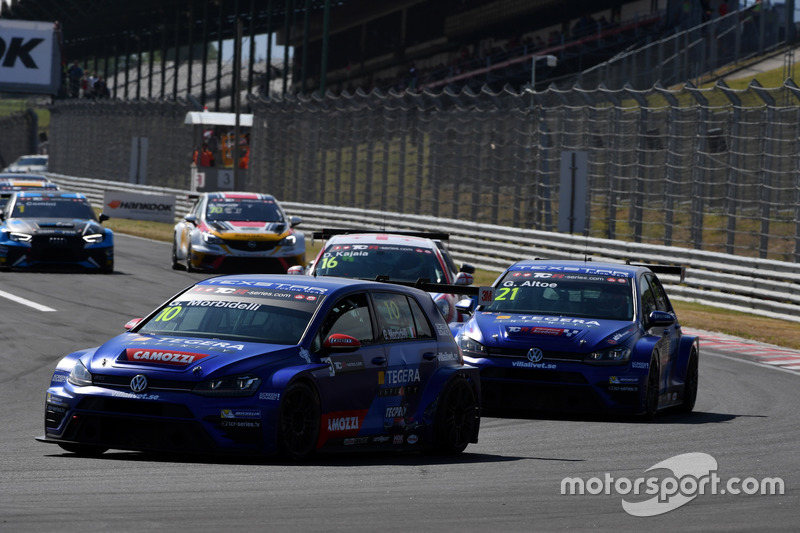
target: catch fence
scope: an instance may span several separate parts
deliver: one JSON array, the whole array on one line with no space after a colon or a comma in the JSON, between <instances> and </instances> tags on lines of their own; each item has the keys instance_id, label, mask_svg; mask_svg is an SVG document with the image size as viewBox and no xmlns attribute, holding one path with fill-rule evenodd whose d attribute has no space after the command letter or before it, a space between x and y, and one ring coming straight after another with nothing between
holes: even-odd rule
<instances>
[{"instance_id":1,"label":"catch fence","mask_svg":"<svg viewBox=\"0 0 800 533\"><path fill-rule=\"evenodd\" d=\"M531 92L500 91L378 92L249 101L248 111L254 114L249 172L238 188L272 193L281 200L466 220L474 223L546 231L559 230L562 153L586 153L587 195L578 202L585 207L587 225L573 232L591 237L687 248L792 262L800 259L800 191L797 172L800 167L800 89L789 80L781 88L765 89L752 82L746 90L733 90L721 83L704 90L688 84L672 91L656 86L644 91L570 88ZM190 104L180 101L111 101L56 101L51 114L51 169L57 173L185 189L189 189L193 134L183 121ZM134 172L131 155L144 138L148 154L142 170Z\"/></svg>"}]
</instances>

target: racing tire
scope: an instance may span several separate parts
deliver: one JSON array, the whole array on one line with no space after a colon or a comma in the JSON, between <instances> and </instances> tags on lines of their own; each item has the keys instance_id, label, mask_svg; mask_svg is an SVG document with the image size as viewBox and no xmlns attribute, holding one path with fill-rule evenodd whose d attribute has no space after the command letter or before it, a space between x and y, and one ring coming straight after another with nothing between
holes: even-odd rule
<instances>
[{"instance_id":1,"label":"racing tire","mask_svg":"<svg viewBox=\"0 0 800 533\"><path fill-rule=\"evenodd\" d=\"M100 456L109 449L101 446L70 443L60 443L58 444L63 450L77 455L91 457Z\"/></svg>"},{"instance_id":2,"label":"racing tire","mask_svg":"<svg viewBox=\"0 0 800 533\"><path fill-rule=\"evenodd\" d=\"M186 261L185 259L186 267L186 271L191 272L196 272L196 269L193 267L192 262L192 252L191 243L187 248Z\"/></svg>"},{"instance_id":3,"label":"racing tire","mask_svg":"<svg viewBox=\"0 0 800 533\"><path fill-rule=\"evenodd\" d=\"M173 242L172 251L172 270L185 270L185 266L180 263L177 257L177 246L175 242Z\"/></svg>"},{"instance_id":4,"label":"racing tire","mask_svg":"<svg viewBox=\"0 0 800 533\"><path fill-rule=\"evenodd\" d=\"M103 274L113 274L114 272L114 264L112 260L111 264L108 264L102 267L100 271Z\"/></svg>"},{"instance_id":5,"label":"racing tire","mask_svg":"<svg viewBox=\"0 0 800 533\"><path fill-rule=\"evenodd\" d=\"M472 440L478 421L477 417L478 403L475 391L467 379L460 377L455 377L445 388L439 397L435 418L434 437L434 453L444 455L459 455Z\"/></svg>"},{"instance_id":6,"label":"racing tire","mask_svg":"<svg viewBox=\"0 0 800 533\"><path fill-rule=\"evenodd\" d=\"M319 435L321 412L320 402L316 393L307 383L299 382L289 386L284 393L278 417L278 450L281 455L293 460L300 460L308 458L314 453Z\"/></svg>"},{"instance_id":7,"label":"racing tire","mask_svg":"<svg viewBox=\"0 0 800 533\"><path fill-rule=\"evenodd\" d=\"M644 412L643 416L645 420L650 420L654 419L658 410L659 386L659 374L657 361L655 357L651 357L645 393Z\"/></svg>"},{"instance_id":8,"label":"racing tire","mask_svg":"<svg viewBox=\"0 0 800 533\"><path fill-rule=\"evenodd\" d=\"M697 354L693 351L691 355L687 366L683 394L683 402L679 407L679 411L685 413L690 413L693 411L696 401L698 389L698 381L699 375Z\"/></svg>"}]
</instances>

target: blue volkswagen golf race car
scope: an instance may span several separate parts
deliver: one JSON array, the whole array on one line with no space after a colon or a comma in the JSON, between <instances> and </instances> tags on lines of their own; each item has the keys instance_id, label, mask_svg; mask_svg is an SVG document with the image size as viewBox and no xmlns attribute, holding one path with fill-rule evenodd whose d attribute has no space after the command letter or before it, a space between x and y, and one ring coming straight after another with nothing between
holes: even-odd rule
<instances>
[{"instance_id":1,"label":"blue volkswagen golf race car","mask_svg":"<svg viewBox=\"0 0 800 533\"><path fill-rule=\"evenodd\" d=\"M478 370L463 364L450 330L427 292L404 286L338 278L250 274L214 277L191 286L171 298L145 318L132 320L124 332L100 346L71 353L59 361L45 395L45 435L36 440L57 444L67 451L87 455L101 454L108 449L178 453L259 455L276 453L298 460L320 450L426 450L444 454L458 454L477 440L480 422Z\"/></svg>"},{"instance_id":2,"label":"blue volkswagen golf race car","mask_svg":"<svg viewBox=\"0 0 800 533\"><path fill-rule=\"evenodd\" d=\"M573 261L527 260L512 265L494 282L492 302L476 307L468 300L458 304L462 309L474 312L470 319L454 331L465 362L480 369L483 408L491 410L535 410L630 414L652 417L663 408L676 407L688 413L693 409L697 393L699 345L697 337L684 334L664 289L655 272L681 274L681 267L662 267Z\"/></svg>"}]
</instances>

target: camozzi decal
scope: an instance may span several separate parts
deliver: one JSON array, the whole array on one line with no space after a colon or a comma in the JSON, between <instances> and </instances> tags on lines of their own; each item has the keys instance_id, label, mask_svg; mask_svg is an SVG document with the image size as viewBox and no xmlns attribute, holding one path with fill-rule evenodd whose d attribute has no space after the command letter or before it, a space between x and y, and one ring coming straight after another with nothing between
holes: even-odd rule
<instances>
[{"instance_id":1,"label":"camozzi decal","mask_svg":"<svg viewBox=\"0 0 800 533\"><path fill-rule=\"evenodd\" d=\"M327 440L331 438L354 437L358 435L367 414L368 410L355 410L351 411L340 411L327 413L323 415L320 426L320 432L317 447L321 447Z\"/></svg>"},{"instance_id":2,"label":"camozzi decal","mask_svg":"<svg viewBox=\"0 0 800 533\"><path fill-rule=\"evenodd\" d=\"M138 363L151 363L164 364L172 366L187 366L208 356L210 354L205 354L182 352L127 348L117 362Z\"/></svg>"}]
</instances>

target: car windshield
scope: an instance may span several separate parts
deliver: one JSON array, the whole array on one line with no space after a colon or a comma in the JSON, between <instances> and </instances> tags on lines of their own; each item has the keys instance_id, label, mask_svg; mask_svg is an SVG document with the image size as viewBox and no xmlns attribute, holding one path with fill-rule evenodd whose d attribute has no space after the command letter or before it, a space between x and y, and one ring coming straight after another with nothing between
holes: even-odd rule
<instances>
[{"instance_id":1,"label":"car windshield","mask_svg":"<svg viewBox=\"0 0 800 533\"><path fill-rule=\"evenodd\" d=\"M275 200L263 199L221 198L210 198L206 210L206 219L210 221L247 221L270 222L282 222L283 218L280 210Z\"/></svg>"},{"instance_id":2,"label":"car windshield","mask_svg":"<svg viewBox=\"0 0 800 533\"><path fill-rule=\"evenodd\" d=\"M18 160L17 164L21 166L43 166L47 165L47 158L43 157L22 157Z\"/></svg>"},{"instance_id":3,"label":"car windshield","mask_svg":"<svg viewBox=\"0 0 800 533\"><path fill-rule=\"evenodd\" d=\"M390 280L414 282L420 279L426 279L432 283L446 283L447 279L437 257L431 249L409 246L368 244L333 244L326 249L315 268L316 275L366 279L374 279L378 276L388 276Z\"/></svg>"},{"instance_id":4,"label":"car windshield","mask_svg":"<svg viewBox=\"0 0 800 533\"><path fill-rule=\"evenodd\" d=\"M570 273L509 271L496 287L493 302L483 307L483 311L556 316L567 316L630 321L633 316L633 298L630 278L586 274Z\"/></svg>"},{"instance_id":5,"label":"car windshield","mask_svg":"<svg viewBox=\"0 0 800 533\"><path fill-rule=\"evenodd\" d=\"M142 334L172 335L288 345L298 344L315 310L323 300L325 296L295 291L267 290L255 288L240 288L236 289L198 285L185 292L146 321L136 332Z\"/></svg>"},{"instance_id":6,"label":"car windshield","mask_svg":"<svg viewBox=\"0 0 800 533\"><path fill-rule=\"evenodd\" d=\"M85 199L80 198L58 197L21 197L15 202L11 216L13 218L67 218L87 220L96 220L95 214L92 208Z\"/></svg>"}]
</instances>

